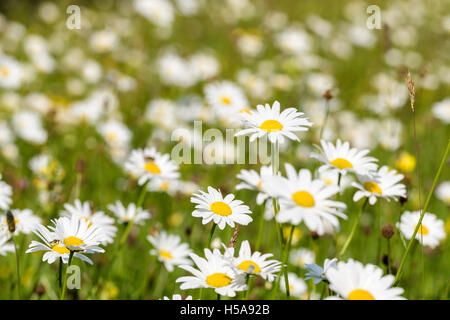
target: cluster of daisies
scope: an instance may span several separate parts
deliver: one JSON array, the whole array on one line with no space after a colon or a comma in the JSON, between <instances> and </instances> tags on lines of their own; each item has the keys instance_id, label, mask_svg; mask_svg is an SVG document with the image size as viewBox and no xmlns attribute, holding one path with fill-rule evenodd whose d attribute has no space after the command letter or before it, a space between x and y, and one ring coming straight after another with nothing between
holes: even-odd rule
<instances>
[{"instance_id":1,"label":"cluster of daisies","mask_svg":"<svg viewBox=\"0 0 450 320\"><path fill-rule=\"evenodd\" d=\"M85 254L98 253L103 253L104 249L100 247L113 243L118 229L115 225L115 219L101 211L95 211L89 202L82 202L78 199L72 204L65 204L64 209L60 213L60 217L51 221L52 225L47 227L40 224L34 226L33 231L42 241L32 241L27 253L38 251L46 251L42 260L51 263L61 259L64 264L69 261L70 254L73 253L73 256L89 263L93 264L92 260L88 258ZM115 204L108 205L108 209L114 214L120 224L125 224L133 222L135 224L142 224L145 220L150 218L150 214L146 211L132 203L126 207L118 200Z\"/></svg>"}]
</instances>

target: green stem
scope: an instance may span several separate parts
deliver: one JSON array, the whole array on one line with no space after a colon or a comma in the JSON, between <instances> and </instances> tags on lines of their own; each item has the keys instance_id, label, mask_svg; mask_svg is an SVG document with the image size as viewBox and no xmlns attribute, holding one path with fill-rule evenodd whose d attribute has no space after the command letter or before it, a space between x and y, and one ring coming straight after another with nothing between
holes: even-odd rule
<instances>
[{"instance_id":1,"label":"green stem","mask_svg":"<svg viewBox=\"0 0 450 320\"><path fill-rule=\"evenodd\" d=\"M291 228L288 240L284 249L282 260L282 266L278 275L275 286L273 294L275 299L280 283L281 279L281 275L284 274L284 278L286 290L287 297L291 296L290 295L289 282L287 268L287 261L289 254L291 244L294 231L295 227L296 226L292 225Z\"/></svg>"},{"instance_id":2,"label":"green stem","mask_svg":"<svg viewBox=\"0 0 450 320\"><path fill-rule=\"evenodd\" d=\"M320 130L319 139L319 143L322 138L323 133L324 129L326 126L327 121L329 116L329 105L328 100L325 100L325 104L326 110L324 121L322 126Z\"/></svg>"},{"instance_id":3,"label":"green stem","mask_svg":"<svg viewBox=\"0 0 450 320\"><path fill-rule=\"evenodd\" d=\"M213 222L212 228L211 228L209 236L207 248L210 248L211 243L212 239L213 236L216 228L217 224Z\"/></svg>"},{"instance_id":4,"label":"green stem","mask_svg":"<svg viewBox=\"0 0 450 320\"><path fill-rule=\"evenodd\" d=\"M261 243L264 226L264 222L265 206L265 202L261 207L260 205L261 211L257 238L255 249L257 251L259 251Z\"/></svg>"},{"instance_id":5,"label":"green stem","mask_svg":"<svg viewBox=\"0 0 450 320\"><path fill-rule=\"evenodd\" d=\"M133 221L129 221L123 233L119 243L118 250L120 250L125 243L132 228L134 224Z\"/></svg>"},{"instance_id":6,"label":"green stem","mask_svg":"<svg viewBox=\"0 0 450 320\"><path fill-rule=\"evenodd\" d=\"M287 260L289 256L290 246L291 248L291 243L294 231L294 225L292 225L288 241L286 245L285 253L284 256L283 261L284 275L286 291L286 294L289 299L290 296L290 292L288 275L287 264Z\"/></svg>"},{"instance_id":7,"label":"green stem","mask_svg":"<svg viewBox=\"0 0 450 320\"><path fill-rule=\"evenodd\" d=\"M391 262L390 264L391 256L390 240L388 237L387 242L387 264L388 274L389 274L393 273L391 271Z\"/></svg>"},{"instance_id":8,"label":"green stem","mask_svg":"<svg viewBox=\"0 0 450 320\"><path fill-rule=\"evenodd\" d=\"M427 209L438 180L443 168L447 158L450 148L450 138L449 140L444 155L442 158L441 163L438 170L436 174L431 188L428 194L425 204L421 213L420 218L417 224L413 234L409 242L405 252L403 255L400 265L395 277L394 286L398 284L401 278L403 268L407 257L418 231L422 224L422 221Z\"/></svg>"},{"instance_id":9,"label":"green stem","mask_svg":"<svg viewBox=\"0 0 450 320\"><path fill-rule=\"evenodd\" d=\"M245 295L245 300L248 300L251 289L252 279L248 273L246 276L246 283L248 287L248 288Z\"/></svg>"},{"instance_id":10,"label":"green stem","mask_svg":"<svg viewBox=\"0 0 450 320\"><path fill-rule=\"evenodd\" d=\"M16 266L17 284L17 290L18 298L20 301L21 297L21 285L20 268L19 253L17 249L16 240L14 236L15 235L11 235L14 245L16 260Z\"/></svg>"},{"instance_id":11,"label":"green stem","mask_svg":"<svg viewBox=\"0 0 450 320\"><path fill-rule=\"evenodd\" d=\"M377 207L377 230L377 237L378 241L377 246L377 265L379 265L381 261L381 249L382 243L381 228L381 214L380 203Z\"/></svg>"},{"instance_id":12,"label":"green stem","mask_svg":"<svg viewBox=\"0 0 450 320\"><path fill-rule=\"evenodd\" d=\"M217 294L217 300L221 300L221 295L219 294Z\"/></svg>"},{"instance_id":13,"label":"green stem","mask_svg":"<svg viewBox=\"0 0 450 320\"><path fill-rule=\"evenodd\" d=\"M368 202L368 198L366 198L362 206L361 207L359 212L356 218L349 237L347 239L338 256L339 257L340 257L344 254L353 238L360 220L360 218Z\"/></svg>"},{"instance_id":14,"label":"green stem","mask_svg":"<svg viewBox=\"0 0 450 320\"><path fill-rule=\"evenodd\" d=\"M59 288L60 293L62 289L62 268L63 262L61 257L60 256L59 263L58 280Z\"/></svg>"},{"instance_id":15,"label":"green stem","mask_svg":"<svg viewBox=\"0 0 450 320\"><path fill-rule=\"evenodd\" d=\"M147 191L147 186L149 182L149 179L143 186L140 193L136 206L138 208L142 206L144 202Z\"/></svg>"},{"instance_id":16,"label":"green stem","mask_svg":"<svg viewBox=\"0 0 450 320\"><path fill-rule=\"evenodd\" d=\"M65 273L64 278L60 300L64 300L66 288L67 286L67 274L68 276L67 270L70 266L72 262L73 254L74 256L74 251L70 251L68 265Z\"/></svg>"}]
</instances>

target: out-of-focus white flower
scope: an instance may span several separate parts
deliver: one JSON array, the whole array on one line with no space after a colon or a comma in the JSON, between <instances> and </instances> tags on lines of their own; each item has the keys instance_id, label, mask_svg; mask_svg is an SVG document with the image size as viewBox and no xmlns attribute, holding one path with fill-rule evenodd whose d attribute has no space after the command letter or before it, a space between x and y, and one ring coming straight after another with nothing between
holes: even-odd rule
<instances>
[{"instance_id":1,"label":"out-of-focus white flower","mask_svg":"<svg viewBox=\"0 0 450 320\"><path fill-rule=\"evenodd\" d=\"M18 136L28 142L34 144L42 144L46 142L47 138L47 133L43 127L41 119L38 113L31 111L21 111L14 114L13 119L13 127Z\"/></svg>"},{"instance_id":2,"label":"out-of-focus white flower","mask_svg":"<svg viewBox=\"0 0 450 320\"><path fill-rule=\"evenodd\" d=\"M92 49L96 52L102 53L110 51L115 49L118 43L118 38L116 34L112 31L110 30L102 30L92 34L90 38L90 45Z\"/></svg>"},{"instance_id":3,"label":"out-of-focus white flower","mask_svg":"<svg viewBox=\"0 0 450 320\"><path fill-rule=\"evenodd\" d=\"M434 116L445 123L450 123L450 98L447 98L442 101L433 104L432 107L432 112Z\"/></svg>"},{"instance_id":4,"label":"out-of-focus white flower","mask_svg":"<svg viewBox=\"0 0 450 320\"><path fill-rule=\"evenodd\" d=\"M174 19L174 10L173 6L171 2L167 0L135 0L134 3L135 10L146 18L151 22L160 27L170 27Z\"/></svg>"},{"instance_id":5,"label":"out-of-focus white flower","mask_svg":"<svg viewBox=\"0 0 450 320\"><path fill-rule=\"evenodd\" d=\"M302 29L298 28L287 28L282 31L276 35L275 42L278 47L285 52L289 54L300 54L304 52L310 51L312 44L312 40L310 36L307 32Z\"/></svg>"},{"instance_id":6,"label":"out-of-focus white flower","mask_svg":"<svg viewBox=\"0 0 450 320\"><path fill-rule=\"evenodd\" d=\"M13 58L9 56L4 55L0 53L0 87L11 89L14 89L20 87L24 74L23 68L20 63Z\"/></svg>"}]
</instances>

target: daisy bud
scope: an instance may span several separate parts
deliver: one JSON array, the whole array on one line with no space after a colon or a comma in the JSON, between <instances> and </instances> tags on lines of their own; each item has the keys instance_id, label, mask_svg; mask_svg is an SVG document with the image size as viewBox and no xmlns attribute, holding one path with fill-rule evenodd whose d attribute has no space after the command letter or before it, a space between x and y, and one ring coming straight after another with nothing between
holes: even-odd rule
<instances>
[{"instance_id":1,"label":"daisy bud","mask_svg":"<svg viewBox=\"0 0 450 320\"><path fill-rule=\"evenodd\" d=\"M38 296L43 296L41 295L45 294L46 290L44 286L41 284L40 284L36 287L35 292Z\"/></svg>"},{"instance_id":2,"label":"daisy bud","mask_svg":"<svg viewBox=\"0 0 450 320\"><path fill-rule=\"evenodd\" d=\"M384 238L389 239L393 236L395 232L393 223L387 222L382 226L382 228L381 233Z\"/></svg>"},{"instance_id":3,"label":"daisy bud","mask_svg":"<svg viewBox=\"0 0 450 320\"><path fill-rule=\"evenodd\" d=\"M324 95L322 95L324 99L328 101L332 99L333 97L333 93L332 95L331 89L327 89L323 94Z\"/></svg>"},{"instance_id":4,"label":"daisy bud","mask_svg":"<svg viewBox=\"0 0 450 320\"><path fill-rule=\"evenodd\" d=\"M16 226L14 217L11 211L9 209L6 214L6 218L9 232L14 233L16 229Z\"/></svg>"},{"instance_id":5,"label":"daisy bud","mask_svg":"<svg viewBox=\"0 0 450 320\"><path fill-rule=\"evenodd\" d=\"M386 266L390 265L389 264L389 256L386 254L384 254L382 258L382 263Z\"/></svg>"},{"instance_id":6,"label":"daisy bud","mask_svg":"<svg viewBox=\"0 0 450 320\"><path fill-rule=\"evenodd\" d=\"M80 158L77 159L76 168L76 172L79 173L83 173L85 169L85 163L84 159Z\"/></svg>"}]
</instances>

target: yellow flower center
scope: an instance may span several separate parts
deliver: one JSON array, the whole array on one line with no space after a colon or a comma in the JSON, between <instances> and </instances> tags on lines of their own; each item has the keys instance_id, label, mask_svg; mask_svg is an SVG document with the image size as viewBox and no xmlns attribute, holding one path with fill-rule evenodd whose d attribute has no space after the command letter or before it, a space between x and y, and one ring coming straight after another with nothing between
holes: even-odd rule
<instances>
[{"instance_id":1,"label":"yellow flower center","mask_svg":"<svg viewBox=\"0 0 450 320\"><path fill-rule=\"evenodd\" d=\"M232 214L232 211L229 205L225 203L220 201L215 201L217 202L213 202L210 207L211 211L212 211L216 214L223 216L228 216Z\"/></svg>"},{"instance_id":2,"label":"yellow flower center","mask_svg":"<svg viewBox=\"0 0 450 320\"><path fill-rule=\"evenodd\" d=\"M298 257L300 258L297 258L296 262L298 266L304 267L305 265L304 259L302 257Z\"/></svg>"},{"instance_id":3,"label":"yellow flower center","mask_svg":"<svg viewBox=\"0 0 450 320\"><path fill-rule=\"evenodd\" d=\"M308 192L306 191L296 191L292 196L292 198L294 201L298 206L307 207L314 207L315 203L314 197Z\"/></svg>"},{"instance_id":4,"label":"yellow flower center","mask_svg":"<svg viewBox=\"0 0 450 320\"><path fill-rule=\"evenodd\" d=\"M245 108L243 109L242 109L238 112L240 113L244 113L251 114L250 109Z\"/></svg>"},{"instance_id":5,"label":"yellow flower center","mask_svg":"<svg viewBox=\"0 0 450 320\"><path fill-rule=\"evenodd\" d=\"M365 290L361 289L356 289L352 291L351 291L349 295L348 296L348 300L375 300L375 299L371 293Z\"/></svg>"},{"instance_id":6,"label":"yellow flower center","mask_svg":"<svg viewBox=\"0 0 450 320\"><path fill-rule=\"evenodd\" d=\"M167 251L162 250L161 249L159 253L162 258L171 259L173 259L173 257L171 253Z\"/></svg>"},{"instance_id":7,"label":"yellow flower center","mask_svg":"<svg viewBox=\"0 0 450 320\"><path fill-rule=\"evenodd\" d=\"M238 268L246 272L249 272L249 269L252 265L254 269L252 273L257 273L261 272L261 270L259 266L257 264L250 260L245 260L247 261L244 261L238 265Z\"/></svg>"},{"instance_id":8,"label":"yellow flower center","mask_svg":"<svg viewBox=\"0 0 450 320\"><path fill-rule=\"evenodd\" d=\"M106 138L108 141L115 142L118 140L118 137L116 133L110 132L112 133L107 133L106 136Z\"/></svg>"},{"instance_id":9,"label":"yellow flower center","mask_svg":"<svg viewBox=\"0 0 450 320\"><path fill-rule=\"evenodd\" d=\"M275 120L266 120L261 124L260 129L264 130L268 132L274 132L282 130L283 126L279 121Z\"/></svg>"},{"instance_id":10,"label":"yellow flower center","mask_svg":"<svg viewBox=\"0 0 450 320\"><path fill-rule=\"evenodd\" d=\"M427 226L421 225L418 230L418 233L423 235L427 235L429 232L428 228L426 227Z\"/></svg>"},{"instance_id":11,"label":"yellow flower center","mask_svg":"<svg viewBox=\"0 0 450 320\"><path fill-rule=\"evenodd\" d=\"M4 77L8 77L10 73L9 69L5 67L2 67L0 70L1 75Z\"/></svg>"},{"instance_id":12,"label":"yellow flower center","mask_svg":"<svg viewBox=\"0 0 450 320\"><path fill-rule=\"evenodd\" d=\"M70 253L70 251L64 246L59 246L58 244L54 244L56 245L52 246L52 250L61 254Z\"/></svg>"},{"instance_id":13,"label":"yellow flower center","mask_svg":"<svg viewBox=\"0 0 450 320\"><path fill-rule=\"evenodd\" d=\"M224 273L215 273L210 275L206 278L206 282L209 286L217 288L228 286L232 281L232 280L229 276Z\"/></svg>"},{"instance_id":14,"label":"yellow flower center","mask_svg":"<svg viewBox=\"0 0 450 320\"><path fill-rule=\"evenodd\" d=\"M262 185L263 180L262 182L262 180L258 182L257 187L259 189L261 189Z\"/></svg>"},{"instance_id":15,"label":"yellow flower center","mask_svg":"<svg viewBox=\"0 0 450 320\"><path fill-rule=\"evenodd\" d=\"M161 182L160 187L159 185L160 190L165 191L167 191L169 187L169 182L165 180Z\"/></svg>"},{"instance_id":16,"label":"yellow flower center","mask_svg":"<svg viewBox=\"0 0 450 320\"><path fill-rule=\"evenodd\" d=\"M144 167L145 170L153 174L160 174L161 172L161 171L158 165L157 165L153 162L147 162Z\"/></svg>"},{"instance_id":17,"label":"yellow flower center","mask_svg":"<svg viewBox=\"0 0 450 320\"><path fill-rule=\"evenodd\" d=\"M222 103L227 104L225 105L230 105L231 103L231 99L230 99L227 97L222 97L221 99Z\"/></svg>"},{"instance_id":18,"label":"yellow flower center","mask_svg":"<svg viewBox=\"0 0 450 320\"><path fill-rule=\"evenodd\" d=\"M89 222L88 227L88 228L92 226L93 223L92 222L88 217L82 217L78 219L80 220L84 219L85 222Z\"/></svg>"},{"instance_id":19,"label":"yellow flower center","mask_svg":"<svg viewBox=\"0 0 450 320\"><path fill-rule=\"evenodd\" d=\"M337 158L330 162L330 164L336 167L341 170L344 169L349 168L353 168L353 166L348 160L341 158Z\"/></svg>"},{"instance_id":20,"label":"yellow flower center","mask_svg":"<svg viewBox=\"0 0 450 320\"><path fill-rule=\"evenodd\" d=\"M64 244L69 247L72 246L79 246L83 244L84 242L80 239L74 236L70 236L64 240Z\"/></svg>"},{"instance_id":21,"label":"yellow flower center","mask_svg":"<svg viewBox=\"0 0 450 320\"><path fill-rule=\"evenodd\" d=\"M369 182L365 182L364 185L363 185L366 190L373 193L377 193L381 195L382 194L382 190L381 189L378 185L377 183L368 181Z\"/></svg>"}]
</instances>

